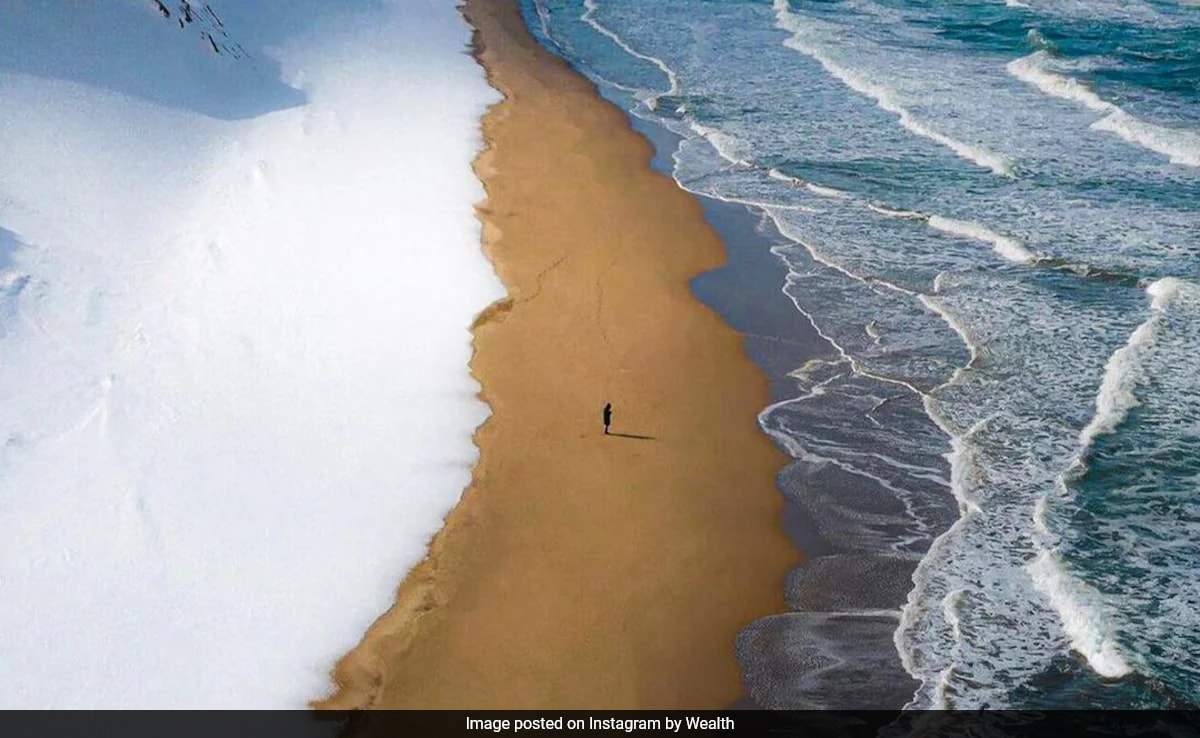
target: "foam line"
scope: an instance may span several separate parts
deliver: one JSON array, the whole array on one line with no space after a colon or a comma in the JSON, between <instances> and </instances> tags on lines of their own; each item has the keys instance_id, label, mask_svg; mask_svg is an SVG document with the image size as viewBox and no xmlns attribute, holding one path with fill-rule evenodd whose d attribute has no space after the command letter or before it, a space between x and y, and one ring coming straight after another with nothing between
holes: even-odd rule
<instances>
[{"instance_id":1,"label":"foam line","mask_svg":"<svg viewBox=\"0 0 1200 738\"><path fill-rule=\"evenodd\" d=\"M1069 573L1061 558L1058 541L1049 524L1052 492L1060 498L1070 496L1066 478L1080 475L1086 468L1085 459L1097 437L1115 432L1138 402L1135 391L1146 378L1145 363L1148 353L1153 350L1171 304L1182 291L1196 289L1191 285L1174 278L1163 278L1147 286L1151 315L1131 333L1125 345L1114 352L1109 359L1095 400L1095 413L1079 434L1078 451L1068 468L1056 479L1054 490L1045 492L1038 500L1032 513L1038 556L1028 569L1036 588L1045 595L1056 612L1073 649L1085 657L1092 669L1102 676L1113 678L1126 675L1133 670L1118 646L1101 593Z\"/></svg>"},{"instance_id":2,"label":"foam line","mask_svg":"<svg viewBox=\"0 0 1200 738\"><path fill-rule=\"evenodd\" d=\"M1155 344L1167 307L1180 290L1181 282L1173 277L1152 282L1145 291L1151 298L1151 316L1132 332L1125 345L1112 354L1106 365L1104 375L1095 402L1095 414L1080 433L1079 441L1082 452L1090 448L1096 437L1113 432L1126 418L1130 410L1138 405L1135 388L1145 380L1144 357Z\"/></svg>"},{"instance_id":3,"label":"foam line","mask_svg":"<svg viewBox=\"0 0 1200 738\"><path fill-rule=\"evenodd\" d=\"M783 44L814 59L831 75L853 90L874 100L878 107L897 116L902 126L912 132L946 147L962 158L999 175L1014 177L1013 165L1007 158L978 146L963 142L941 133L916 117L898 101L895 93L883 86L870 81L853 71L836 63L825 51L809 40L810 30L803 25L802 20L789 9L787 0L774 0L778 28L788 31L793 35Z\"/></svg>"},{"instance_id":4,"label":"foam line","mask_svg":"<svg viewBox=\"0 0 1200 738\"><path fill-rule=\"evenodd\" d=\"M1122 654L1112 629L1111 620L1100 594L1097 590L1069 574L1056 554L1051 551L1042 551L1027 569L1036 588L1046 596L1058 616L1073 649L1084 657L1095 673L1108 678L1119 678L1132 672L1132 668Z\"/></svg>"},{"instance_id":5,"label":"foam line","mask_svg":"<svg viewBox=\"0 0 1200 738\"><path fill-rule=\"evenodd\" d=\"M595 19L595 14L598 8L596 0L584 0L585 11L579 18L610 40L626 53L634 57L650 63L657 67L666 77L669 83L669 88L665 91L653 94L645 99L646 104L652 109L656 109L658 100L664 96L675 96L679 94L681 89L677 74L660 58L645 54L638 51L631 46L619 35Z\"/></svg>"},{"instance_id":6,"label":"foam line","mask_svg":"<svg viewBox=\"0 0 1200 738\"><path fill-rule=\"evenodd\" d=\"M1075 102L1104 116L1091 125L1092 129L1114 133L1128 142L1167 157L1173 163L1200 168L1200 132L1167 127L1149 123L1129 114L1118 106L1105 100L1086 85L1068 76L1052 71L1048 64L1050 56L1046 50L1040 50L1026 56L1010 61L1006 66L1007 71L1014 77L1034 86L1046 95Z\"/></svg>"},{"instance_id":7,"label":"foam line","mask_svg":"<svg viewBox=\"0 0 1200 738\"><path fill-rule=\"evenodd\" d=\"M942 232L990 244L997 254L1011 262L1028 264L1034 262L1036 257L1017 240L1000 234L978 223L947 218L934 215L926 219L930 227Z\"/></svg>"}]
</instances>

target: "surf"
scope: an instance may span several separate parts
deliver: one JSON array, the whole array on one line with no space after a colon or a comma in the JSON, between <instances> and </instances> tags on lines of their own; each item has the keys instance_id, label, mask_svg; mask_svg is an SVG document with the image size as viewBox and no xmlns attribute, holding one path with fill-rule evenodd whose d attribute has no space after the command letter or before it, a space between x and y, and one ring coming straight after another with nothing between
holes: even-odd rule
<instances>
[{"instance_id":1,"label":"surf","mask_svg":"<svg viewBox=\"0 0 1200 738\"><path fill-rule=\"evenodd\" d=\"M1128 142L1164 156L1172 163L1200 168L1200 132L1163 126L1147 122L1130 114L1115 104L1106 100L1082 82L1051 69L1049 63L1052 58L1047 50L1038 50L1026 56L1010 61L1006 66L1007 71L1014 77L1034 87L1049 96L1074 102L1104 116L1090 125L1092 129L1112 133Z\"/></svg>"},{"instance_id":2,"label":"surf","mask_svg":"<svg viewBox=\"0 0 1200 738\"><path fill-rule=\"evenodd\" d=\"M955 139L942 133L918 118L900 102L896 92L866 79L854 71L838 63L819 45L813 41L814 32L805 25L801 17L791 12L787 0L773 0L777 27L790 33L791 37L784 41L784 45L808 56L815 60L832 76L854 91L875 101L879 108L897 116L901 125L912 133L935 142L949 149L961 158L1001 176L1015 177L1013 163L1005 157L982 147Z\"/></svg>"}]
</instances>

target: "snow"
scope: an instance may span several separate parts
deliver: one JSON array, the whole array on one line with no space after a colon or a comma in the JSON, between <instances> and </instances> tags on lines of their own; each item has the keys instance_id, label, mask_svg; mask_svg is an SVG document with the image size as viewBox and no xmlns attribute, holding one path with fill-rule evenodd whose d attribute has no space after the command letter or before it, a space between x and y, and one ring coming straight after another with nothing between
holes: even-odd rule
<instances>
[{"instance_id":1,"label":"snow","mask_svg":"<svg viewBox=\"0 0 1200 738\"><path fill-rule=\"evenodd\" d=\"M497 97L465 50L470 33L451 0L210 0L212 11L183 24L180 0L165 2L170 18L144 0L0 2L0 684L0 708L299 707L329 691L329 670L383 611L468 482L476 454L469 435L488 414L467 371L471 320L503 291L481 252L472 205L484 196L468 165L478 150L478 117Z\"/></svg>"}]
</instances>

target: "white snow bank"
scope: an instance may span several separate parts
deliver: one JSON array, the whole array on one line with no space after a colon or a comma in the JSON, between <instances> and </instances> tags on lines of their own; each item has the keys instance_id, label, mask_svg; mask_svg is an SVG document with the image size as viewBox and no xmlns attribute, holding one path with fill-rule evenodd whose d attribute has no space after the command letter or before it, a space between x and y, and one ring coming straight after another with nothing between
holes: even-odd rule
<instances>
[{"instance_id":1,"label":"white snow bank","mask_svg":"<svg viewBox=\"0 0 1200 738\"><path fill-rule=\"evenodd\" d=\"M209 3L217 15L180 25L180 0L165 2L171 18L141 0L82 3L26 0L0 4L0 684L0 707L298 707L328 690L328 670L391 602L394 590L466 486L476 454L469 434L487 416L467 371L470 321L503 291L480 251L472 204L484 196L468 165L478 148L478 115L497 97L465 50L470 32L450 0L231 0Z\"/></svg>"}]
</instances>

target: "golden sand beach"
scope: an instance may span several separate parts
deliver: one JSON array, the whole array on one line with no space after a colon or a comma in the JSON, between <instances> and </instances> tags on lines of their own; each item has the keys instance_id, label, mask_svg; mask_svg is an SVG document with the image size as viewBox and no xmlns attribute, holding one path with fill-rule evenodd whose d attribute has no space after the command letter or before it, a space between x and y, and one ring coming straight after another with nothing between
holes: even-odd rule
<instances>
[{"instance_id":1,"label":"golden sand beach","mask_svg":"<svg viewBox=\"0 0 1200 738\"><path fill-rule=\"evenodd\" d=\"M768 402L766 380L743 353L740 337L689 293L688 279L723 262L723 247L691 197L650 167L651 145L631 129L622 111L601 99L591 84L531 39L513 0L470 0L463 11L476 30L476 55L505 100L490 109L481 123L487 147L475 164L488 196L478 210L483 226L484 247L511 296L488 309L475 321L472 369L494 414L475 434L481 454L472 483L431 544L428 556L400 585L395 604L336 667L337 692L314 706L344 708L716 708L730 705L741 693L733 639L754 618L783 610L783 578L798 556L782 533L774 476L785 460L756 426L756 413ZM615 436L604 437L600 419L604 402L613 402Z\"/></svg>"}]
</instances>

